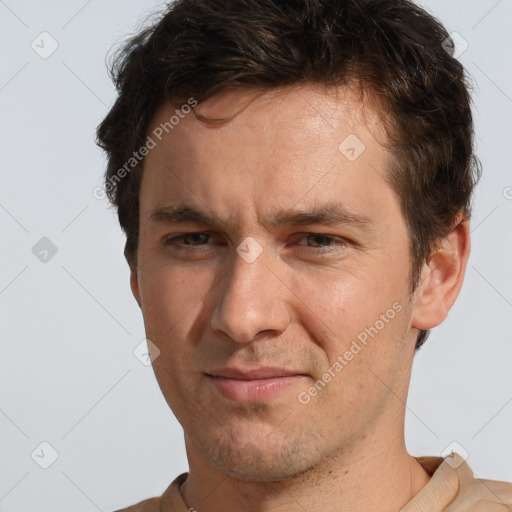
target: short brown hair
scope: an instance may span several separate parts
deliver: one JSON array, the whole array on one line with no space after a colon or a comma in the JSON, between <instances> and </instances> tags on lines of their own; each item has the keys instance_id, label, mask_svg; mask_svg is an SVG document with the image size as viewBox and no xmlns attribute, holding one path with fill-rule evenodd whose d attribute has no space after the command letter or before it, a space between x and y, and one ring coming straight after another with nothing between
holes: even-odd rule
<instances>
[{"instance_id":1,"label":"short brown hair","mask_svg":"<svg viewBox=\"0 0 512 512\"><path fill-rule=\"evenodd\" d=\"M386 179L400 197L409 232L412 266L410 275L411 293L419 284L421 269L439 241L449 234L459 213L470 218L472 191L480 176L480 164L473 151L473 127L468 80L463 67L446 49L451 41L447 32L440 22L410 0L299 0L278 2L274 0L177 0L168 7L159 20L128 41L115 56L109 70L119 94L116 102L97 130L97 144L107 152L106 189L109 199L117 209L120 224L127 236L125 254L131 266L136 258L139 224L139 195L143 165L137 165L120 180L118 172L144 143L150 123L160 105L165 101L178 102L191 97L200 103L229 86L267 89L310 83L338 87L356 80L378 100L384 111L392 158ZM419 331L416 349L426 340L429 331Z\"/></svg>"}]
</instances>

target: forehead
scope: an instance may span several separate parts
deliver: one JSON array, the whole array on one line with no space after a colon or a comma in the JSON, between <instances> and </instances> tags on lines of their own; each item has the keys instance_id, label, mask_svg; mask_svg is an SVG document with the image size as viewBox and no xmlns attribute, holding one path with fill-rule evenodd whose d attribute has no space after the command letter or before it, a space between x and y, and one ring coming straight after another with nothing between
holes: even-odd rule
<instances>
[{"instance_id":1,"label":"forehead","mask_svg":"<svg viewBox=\"0 0 512 512\"><path fill-rule=\"evenodd\" d=\"M302 86L284 87L260 91L252 89L226 89L197 105L193 97L181 102L165 103L160 106L150 124L149 132L160 131L158 138L172 145L173 139L177 144L191 135L195 138L224 136L230 132L243 133L238 131L242 126L247 127L248 121L253 128L264 125L267 133L278 131L296 137L300 135L309 136L314 128L321 127L325 134L334 144L343 132L358 133L364 138L386 140L382 114L383 109L371 93L365 92L356 84L340 87L329 87L313 84L307 84ZM188 104L196 104L195 108L189 109Z\"/></svg>"},{"instance_id":2,"label":"forehead","mask_svg":"<svg viewBox=\"0 0 512 512\"><path fill-rule=\"evenodd\" d=\"M152 204L180 200L192 201L213 209L239 208L255 202L268 209L274 201L282 207L291 207L299 201L317 203L324 199L331 201L336 198L353 203L353 209L358 210L363 206L372 211L372 205L383 199L382 188L389 188L383 178L389 155L380 142L386 137L378 110L356 89L346 87L328 90L318 86L305 86L298 88L286 88L260 92L248 90L225 91L196 106L193 113L188 107L176 112L176 106L161 105L147 132L157 142L146 158L140 208L151 199Z\"/></svg>"}]
</instances>

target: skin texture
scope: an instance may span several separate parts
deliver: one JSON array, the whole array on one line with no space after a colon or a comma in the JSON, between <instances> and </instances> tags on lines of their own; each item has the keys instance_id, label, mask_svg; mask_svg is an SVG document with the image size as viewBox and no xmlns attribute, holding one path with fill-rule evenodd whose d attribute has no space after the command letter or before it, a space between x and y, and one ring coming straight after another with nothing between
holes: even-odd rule
<instances>
[{"instance_id":1,"label":"skin texture","mask_svg":"<svg viewBox=\"0 0 512 512\"><path fill-rule=\"evenodd\" d=\"M389 153L377 142L386 136L375 110L348 86L332 92L313 85L256 94L250 91L225 91L197 106L195 112L210 118L234 117L222 125L205 124L189 113L147 154L140 196L140 231L137 261L132 263L131 288L142 309L147 335L161 352L152 364L163 395L184 429L190 472L180 491L187 506L203 512L238 510L266 512L303 510L328 512L397 511L416 495L430 478L407 452L404 441L405 406L418 329L430 329L443 321L460 291L470 248L468 222L463 217L423 269L420 286L412 296L408 284L410 261L407 229L398 197L384 179ZM225 366L244 368L276 366L304 375L291 388L263 402L239 402L222 397L206 373ZM338 205L369 220L365 228L355 224L327 223L285 225L268 221L279 212L308 211L329 205ZM306 405L299 400L351 346L360 334L394 306L400 309L335 375ZM199 209L216 218L212 226L198 222L175 223L151 215L155 209L178 205ZM357 159L351 162L337 147L352 133L367 147ZM263 252L249 264L235 250L249 236L261 246ZM172 115L175 108L164 104L157 113L148 133ZM205 233L179 239L185 233Z\"/></svg>"}]
</instances>

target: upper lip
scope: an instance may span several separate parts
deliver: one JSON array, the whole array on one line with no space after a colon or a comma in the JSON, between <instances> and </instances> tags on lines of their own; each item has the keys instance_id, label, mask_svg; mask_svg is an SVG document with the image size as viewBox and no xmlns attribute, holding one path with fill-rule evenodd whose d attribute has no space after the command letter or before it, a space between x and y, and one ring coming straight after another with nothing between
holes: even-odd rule
<instances>
[{"instance_id":1,"label":"upper lip","mask_svg":"<svg viewBox=\"0 0 512 512\"><path fill-rule=\"evenodd\" d=\"M251 380L301 375L305 375L298 371L283 369L285 368L267 367L261 367L244 369L230 368L226 367L213 370L207 373L208 375L216 377L221 377L242 380Z\"/></svg>"}]
</instances>

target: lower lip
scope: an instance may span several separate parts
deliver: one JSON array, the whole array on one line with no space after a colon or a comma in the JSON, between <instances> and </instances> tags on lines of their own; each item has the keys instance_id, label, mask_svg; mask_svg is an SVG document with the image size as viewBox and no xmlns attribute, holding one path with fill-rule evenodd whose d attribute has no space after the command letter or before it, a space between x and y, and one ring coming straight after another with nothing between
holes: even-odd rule
<instances>
[{"instance_id":1,"label":"lower lip","mask_svg":"<svg viewBox=\"0 0 512 512\"><path fill-rule=\"evenodd\" d=\"M228 378L224 377L210 376L215 386L225 398L236 401L250 402L263 401L278 395L303 380L306 376L300 375L251 380L244 380Z\"/></svg>"}]
</instances>

